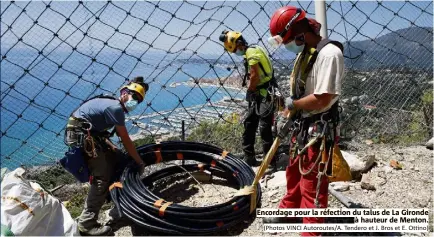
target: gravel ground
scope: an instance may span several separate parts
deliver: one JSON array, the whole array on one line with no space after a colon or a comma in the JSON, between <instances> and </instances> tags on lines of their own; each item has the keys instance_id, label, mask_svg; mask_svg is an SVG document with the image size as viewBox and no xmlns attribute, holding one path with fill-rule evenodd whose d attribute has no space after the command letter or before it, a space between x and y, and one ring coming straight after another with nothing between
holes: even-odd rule
<instances>
[{"instance_id":1,"label":"gravel ground","mask_svg":"<svg viewBox=\"0 0 434 237\"><path fill-rule=\"evenodd\" d=\"M355 202L367 207L376 208L428 208L433 211L433 152L422 146L403 147L380 145L360 146L356 149L352 148L350 152L360 157L372 154L376 155L376 165L364 175L368 175L375 190L366 190L361 188L360 181L347 182L348 190L341 192ZM212 205L230 199L234 193L235 189L226 185L222 180L211 183L202 182L200 186L190 177L186 177L186 182L174 182L170 179L161 185L166 188L159 190L154 190L158 195L168 200L190 206ZM284 170L274 174L276 183L268 183L266 188L263 182L261 186L263 192L262 199L262 208L275 208L285 192ZM251 236L255 235L268 236L299 236L299 233L283 233L271 234L262 232L262 218L256 218L245 222L235 228L230 229L216 235L236 235ZM136 228L127 226L122 228L115 232L115 236L148 235ZM346 208L330 194L329 203L329 208ZM400 171L390 167L389 163L393 158L404 166ZM351 236L369 236L378 235L382 233L351 233ZM404 233L388 233L393 236L412 236ZM432 236L432 224L430 233L419 234L419 236ZM349 233L328 233L328 235L349 235ZM334 222L339 220L328 219L327 222ZM105 213L101 216L102 220L106 219ZM173 193L180 193L175 199Z\"/></svg>"}]
</instances>

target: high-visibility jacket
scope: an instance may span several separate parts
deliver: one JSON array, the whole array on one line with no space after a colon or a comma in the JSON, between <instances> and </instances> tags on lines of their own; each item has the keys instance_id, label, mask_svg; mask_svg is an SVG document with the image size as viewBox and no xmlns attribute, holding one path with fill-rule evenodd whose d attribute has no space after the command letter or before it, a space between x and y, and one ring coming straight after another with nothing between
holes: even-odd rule
<instances>
[{"instance_id":1,"label":"high-visibility jacket","mask_svg":"<svg viewBox=\"0 0 434 237\"><path fill-rule=\"evenodd\" d=\"M273 74L273 69L271 61L265 49L260 46L256 45L251 45L253 46L249 46L244 57L245 57L246 60L248 65L248 70L250 71L252 65L259 64L260 69L259 72L259 82L257 86L259 88L259 92L261 96L266 97L267 95L267 90L268 86L264 87L272 78Z\"/></svg>"}]
</instances>

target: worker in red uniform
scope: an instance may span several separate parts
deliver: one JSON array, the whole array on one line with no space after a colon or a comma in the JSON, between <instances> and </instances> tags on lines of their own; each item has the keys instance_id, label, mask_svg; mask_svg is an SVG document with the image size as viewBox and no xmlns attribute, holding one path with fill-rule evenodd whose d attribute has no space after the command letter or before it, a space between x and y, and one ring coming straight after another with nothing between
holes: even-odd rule
<instances>
[{"instance_id":1,"label":"worker in red uniform","mask_svg":"<svg viewBox=\"0 0 434 237\"><path fill-rule=\"evenodd\" d=\"M306 18L306 13L302 9L292 6L286 6L278 9L272 16L270 24L270 35L269 43L275 46L282 45L287 49L297 55L293 71L290 78L291 82L291 96L285 99L286 109L283 114L294 113L291 142L289 163L286 169L287 192L279 204L279 208L328 208L328 184L327 175L318 175L319 172L323 172L325 167L321 160L322 149L321 145L324 137L326 151L330 148L337 133L337 125L339 117L338 108L338 100L341 93L341 86L344 75L344 68L343 47L341 43L324 38L319 35L321 25L313 19ZM280 218L265 218L264 223L291 222L295 219L278 217ZM323 223L325 218L318 218L304 217L302 223ZM302 236L316 236L322 234L305 232ZM321 139L314 140L318 135Z\"/></svg>"}]
</instances>

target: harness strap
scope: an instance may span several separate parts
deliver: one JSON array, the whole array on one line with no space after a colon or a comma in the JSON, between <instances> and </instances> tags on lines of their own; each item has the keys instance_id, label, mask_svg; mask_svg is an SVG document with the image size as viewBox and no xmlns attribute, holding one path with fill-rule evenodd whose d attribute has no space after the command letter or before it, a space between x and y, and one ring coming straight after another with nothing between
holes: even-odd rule
<instances>
[{"instance_id":1,"label":"harness strap","mask_svg":"<svg viewBox=\"0 0 434 237\"><path fill-rule=\"evenodd\" d=\"M297 58L292 75L294 80L294 87L293 91L295 98L299 98L303 95L305 91L305 87L306 77L303 78L301 75L299 76L301 70L301 64L304 59L305 61L305 57L307 53L306 49L304 50L302 54L300 54ZM306 67L303 71L304 75L308 75L308 73L312 70L314 63L315 63L320 52L326 45L331 43L332 44L339 48L342 52L344 51L342 43L325 38L320 41L317 46L315 51L312 53L308 63ZM301 81L301 84L299 81L299 77L300 77Z\"/></svg>"},{"instance_id":2,"label":"harness strap","mask_svg":"<svg viewBox=\"0 0 434 237\"><path fill-rule=\"evenodd\" d=\"M82 102L70 115L65 131L65 137L67 133L68 129L69 131L73 130L77 132L80 130L82 131L80 132L87 131L87 128L82 125L88 124L89 127L92 127L91 123L86 120L82 118L78 118L72 115L80 108L80 107L89 101L98 98L106 98L115 100L119 100L116 97L109 95L100 94L100 95L95 96L88 99ZM116 130L115 128L110 132L105 131L103 132L98 132L92 131L91 134L92 136L103 137L111 137L115 134ZM127 112L127 111L123 103L120 103L124 111ZM65 138L63 142L67 145L68 145Z\"/></svg>"},{"instance_id":3,"label":"harness strap","mask_svg":"<svg viewBox=\"0 0 434 237\"><path fill-rule=\"evenodd\" d=\"M274 71L271 67L272 75L270 75L266 72L264 67L260 61L259 60L258 64L260 68L265 76L271 76L271 79L268 81L261 85L256 87L259 91L259 89L264 89L269 87L269 82L274 79ZM244 63L243 61L245 72L243 79L242 86L243 87L247 86L246 85L246 81L248 80L248 76L250 75L248 68L248 62L246 58L244 58ZM248 46L248 48L251 48L256 46L254 45L250 45L252 46ZM275 83L273 84L277 85L277 83ZM266 86L263 84L267 84Z\"/></svg>"}]
</instances>

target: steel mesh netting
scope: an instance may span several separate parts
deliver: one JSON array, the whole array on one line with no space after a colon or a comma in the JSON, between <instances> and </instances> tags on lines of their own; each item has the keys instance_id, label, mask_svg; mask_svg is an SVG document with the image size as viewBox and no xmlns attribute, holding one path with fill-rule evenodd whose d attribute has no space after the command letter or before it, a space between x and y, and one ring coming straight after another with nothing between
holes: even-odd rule
<instances>
[{"instance_id":1,"label":"steel mesh netting","mask_svg":"<svg viewBox=\"0 0 434 237\"><path fill-rule=\"evenodd\" d=\"M432 69L433 61L433 5L431 1L401 1L397 2L371 1L367 2L349 1L327 2L328 35L332 38L345 42L346 72L345 80L343 84L343 132L348 137L373 138L380 142L389 142L420 143L432 135L433 113L432 87L433 79Z\"/></svg>"},{"instance_id":2,"label":"steel mesh netting","mask_svg":"<svg viewBox=\"0 0 434 237\"><path fill-rule=\"evenodd\" d=\"M273 49L267 45L269 18L278 7L290 4L299 6L308 12L309 17L314 17L314 2L295 1L249 2L244 1L212 2L185 1L181 2L125 2L107 1L87 2L39 1L35 2L1 1L1 151L2 167L14 168L18 166L53 165L66 150L63 140L64 126L69 115L83 100L102 93L118 95L118 89L134 76L144 76L150 88L144 102L128 117L127 126L133 138L179 139L183 120L188 139L215 144L233 150L240 150L242 127L242 115L245 110L244 89L240 88L243 72L242 59L224 52L219 36L223 29L240 30L249 43L262 45L270 52L283 93L287 94L288 80L294 56L283 48ZM343 90L345 136L373 137L383 135L405 135L424 134L431 129L432 107L424 105L423 99L432 79L432 2L333 2L329 1L327 6L328 32L331 38L344 42L347 74ZM423 141L426 134L415 138Z\"/></svg>"}]
</instances>

